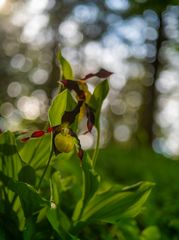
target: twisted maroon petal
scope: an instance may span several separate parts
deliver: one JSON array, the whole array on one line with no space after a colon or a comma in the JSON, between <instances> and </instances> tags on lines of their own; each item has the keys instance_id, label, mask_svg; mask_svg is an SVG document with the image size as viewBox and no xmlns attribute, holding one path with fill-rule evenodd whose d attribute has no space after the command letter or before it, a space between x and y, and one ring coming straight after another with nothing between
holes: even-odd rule
<instances>
[{"instance_id":1,"label":"twisted maroon petal","mask_svg":"<svg viewBox=\"0 0 179 240\"><path fill-rule=\"evenodd\" d=\"M88 133L89 131L90 133L95 123L95 119L94 110L86 104L85 103L86 108L87 122Z\"/></svg>"},{"instance_id":2,"label":"twisted maroon petal","mask_svg":"<svg viewBox=\"0 0 179 240\"><path fill-rule=\"evenodd\" d=\"M100 69L98 72L93 74L93 73L88 74L83 78L80 80L86 80L93 77L106 78L107 78L111 75L113 74L113 73L104 69Z\"/></svg>"},{"instance_id":3,"label":"twisted maroon petal","mask_svg":"<svg viewBox=\"0 0 179 240\"><path fill-rule=\"evenodd\" d=\"M101 69L100 71L96 73L96 76L100 78L107 78L111 75L113 74L113 73L104 69Z\"/></svg>"}]
</instances>

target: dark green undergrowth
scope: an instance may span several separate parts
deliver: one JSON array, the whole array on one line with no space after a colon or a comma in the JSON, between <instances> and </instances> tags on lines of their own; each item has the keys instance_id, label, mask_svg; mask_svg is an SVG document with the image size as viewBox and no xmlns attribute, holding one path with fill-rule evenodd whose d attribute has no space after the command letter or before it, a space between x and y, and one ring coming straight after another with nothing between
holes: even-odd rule
<instances>
[{"instance_id":1,"label":"dark green undergrowth","mask_svg":"<svg viewBox=\"0 0 179 240\"><path fill-rule=\"evenodd\" d=\"M131 149L123 149L118 145L109 145L106 149L102 149L100 152L98 164L98 169L103 176L107 177L110 181L119 182L123 184L129 184L133 182L142 180L147 181L152 181L156 183L153 193L150 197L150 201L148 201L147 206L141 215L137 218L137 222L140 229L146 228L148 226L155 225L160 229L161 239L179 239L179 169L179 162L176 160L172 160L161 155L156 153L150 149L145 148Z\"/></svg>"}]
</instances>

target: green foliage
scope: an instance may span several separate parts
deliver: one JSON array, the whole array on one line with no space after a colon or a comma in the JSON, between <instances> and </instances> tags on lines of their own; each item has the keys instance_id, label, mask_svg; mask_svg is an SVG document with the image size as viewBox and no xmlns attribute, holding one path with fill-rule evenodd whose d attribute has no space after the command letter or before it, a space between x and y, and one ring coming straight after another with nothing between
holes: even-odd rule
<instances>
[{"instance_id":1,"label":"green foliage","mask_svg":"<svg viewBox=\"0 0 179 240\"><path fill-rule=\"evenodd\" d=\"M57 55L57 59L58 59L61 71L61 78L64 79L73 80L74 78L72 69L69 63L62 55L61 51L59 50Z\"/></svg>"},{"instance_id":2,"label":"green foliage","mask_svg":"<svg viewBox=\"0 0 179 240\"><path fill-rule=\"evenodd\" d=\"M73 218L74 222L77 222L81 217L82 212L84 209L84 208L86 205L96 192L98 188L100 179L99 179L100 177L99 176L92 167L92 165L90 157L86 154L85 155L83 159L82 170L83 168L82 176L83 174L83 182L82 197L78 203L74 212Z\"/></svg>"},{"instance_id":3,"label":"green foliage","mask_svg":"<svg viewBox=\"0 0 179 240\"><path fill-rule=\"evenodd\" d=\"M177 239L179 232L179 223L178 219L179 207L179 184L178 186L179 176L178 174L179 170L179 166L178 161L174 161L154 152L150 149L146 148L134 148L126 150L120 146L113 144L107 148L101 150L99 156L97 164L97 168L101 175L113 182L119 182L124 185L129 184L133 182L144 180L145 181L152 181L156 183L151 195L145 210L141 216L137 217L139 225L146 229L151 226L157 226L159 232L161 236L159 239L169 240L172 239Z\"/></svg>"},{"instance_id":4,"label":"green foliage","mask_svg":"<svg viewBox=\"0 0 179 240\"><path fill-rule=\"evenodd\" d=\"M100 135L100 115L102 104L108 93L109 89L108 81L106 80L104 80L104 81L98 84L95 89L91 97L89 102L89 106L93 109L95 117L95 121L94 124L97 130L97 139L96 148L95 150L92 158L93 162L93 166L95 167L96 161L98 154L99 147Z\"/></svg>"},{"instance_id":5,"label":"green foliage","mask_svg":"<svg viewBox=\"0 0 179 240\"><path fill-rule=\"evenodd\" d=\"M14 180L13 178L8 177L1 172L0 173L0 178L5 187L12 191L18 195L20 199L24 213L27 218L31 216L35 213L45 205L48 204L48 201L44 199L42 199L32 186L26 183Z\"/></svg>"},{"instance_id":6,"label":"green foliage","mask_svg":"<svg viewBox=\"0 0 179 240\"><path fill-rule=\"evenodd\" d=\"M61 124L62 117L65 112L65 111L69 111L73 110L75 106L75 102L73 98L69 92L68 90L64 90L64 91L57 95L54 100L53 100L51 105L49 109L49 120L51 127L56 126Z\"/></svg>"},{"instance_id":7,"label":"green foliage","mask_svg":"<svg viewBox=\"0 0 179 240\"><path fill-rule=\"evenodd\" d=\"M33 186L35 186L36 180L36 174L34 168L30 167L32 166L26 165L23 167L22 167L18 175L18 177L19 181L28 183L29 184Z\"/></svg>"},{"instance_id":8,"label":"green foliage","mask_svg":"<svg viewBox=\"0 0 179 240\"><path fill-rule=\"evenodd\" d=\"M127 218L134 217L140 213L142 206L146 200L154 184L146 182L144 183L139 183L133 186L127 187L121 189L121 186L115 185L117 186L112 186L104 192L97 192L96 194L90 201L86 206L80 220L81 222L87 221L92 222L97 220L101 220L105 222L112 223L118 222L123 218Z\"/></svg>"},{"instance_id":9,"label":"green foliage","mask_svg":"<svg viewBox=\"0 0 179 240\"><path fill-rule=\"evenodd\" d=\"M155 226L151 226L147 228L142 232L141 240L159 240L161 239L161 235L158 228Z\"/></svg>"},{"instance_id":10,"label":"green foliage","mask_svg":"<svg viewBox=\"0 0 179 240\"><path fill-rule=\"evenodd\" d=\"M81 106L85 106L85 98L80 99L72 97L70 89L66 89L58 94L53 101L49 109L49 121L51 129L51 133L42 130L34 132L31 136L26 138L27 142L23 143L19 143L19 136L16 140L17 133L6 132L0 135L0 194L1 198L0 209L0 222L2 222L1 216L5 217L6 214L11 214L7 224L13 228L0 228L0 239L12 239L14 229L16 229L14 236L18 239L30 240L35 239L48 239L79 240L88 227L93 223L109 223L119 227L122 220L134 218L140 213L147 198L153 186L153 183L147 182L141 182L131 186L125 187L118 184L112 185L107 182L107 187L104 188L104 182L100 180L100 176L95 169L94 158L82 150L77 134L78 128L75 133L70 126L75 123L81 110ZM98 139L100 130L99 122L101 107L109 89L107 80L102 81L104 82L99 83L90 97L89 104L92 110L87 117L89 122L93 115L95 119L94 124L98 131ZM64 140L69 139L64 137L69 136L75 139L75 146L78 157L74 156L75 150L66 153L56 152L53 143L54 138L58 133L63 134ZM58 57L62 68L64 79L72 79L72 71L69 64L60 53ZM147 239L158 231L154 228L144 230L141 239ZM74 89L85 97L85 88L81 88L77 81ZM98 143L94 152L98 151L99 146ZM119 237L121 235L120 230L116 230ZM104 235L101 231L101 238ZM70 116L74 113L74 117Z\"/></svg>"},{"instance_id":11,"label":"green foliage","mask_svg":"<svg viewBox=\"0 0 179 240\"><path fill-rule=\"evenodd\" d=\"M8 131L0 135L0 159L1 157L0 166L0 171L3 171L4 174L9 177L12 177L17 180L18 178L18 173L21 168L22 168L23 164L22 160L20 156L17 151L16 142L14 135L14 134Z\"/></svg>"},{"instance_id":12,"label":"green foliage","mask_svg":"<svg viewBox=\"0 0 179 240\"><path fill-rule=\"evenodd\" d=\"M92 109L94 109L95 115L95 125L98 130L99 130L99 121L100 115L102 104L108 93L109 89L108 81L106 80L103 81L97 85L92 96L91 96L89 104Z\"/></svg>"},{"instance_id":13,"label":"green foliage","mask_svg":"<svg viewBox=\"0 0 179 240\"><path fill-rule=\"evenodd\" d=\"M18 144L18 151L21 158L24 162L32 167L36 170L38 170L44 168L47 162L48 156L50 155L50 151L51 145L48 143L51 141L51 137L50 134L48 135L46 135L41 138L32 139L32 140L27 142L24 144Z\"/></svg>"}]
</instances>

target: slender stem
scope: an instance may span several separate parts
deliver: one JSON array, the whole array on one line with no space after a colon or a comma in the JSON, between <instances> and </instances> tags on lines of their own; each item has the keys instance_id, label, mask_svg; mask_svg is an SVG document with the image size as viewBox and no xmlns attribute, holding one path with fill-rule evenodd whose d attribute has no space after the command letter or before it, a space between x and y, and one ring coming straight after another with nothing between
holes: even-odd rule
<instances>
[{"instance_id":1,"label":"slender stem","mask_svg":"<svg viewBox=\"0 0 179 240\"><path fill-rule=\"evenodd\" d=\"M40 187L43 179L49 166L53 153L53 150L51 150L49 158L46 166L43 172L38 185L37 188L38 191Z\"/></svg>"},{"instance_id":2,"label":"slender stem","mask_svg":"<svg viewBox=\"0 0 179 240\"><path fill-rule=\"evenodd\" d=\"M30 166L30 164L34 158L34 157L36 154L41 143L42 143L42 139L43 139L42 137L36 146L30 159L28 163Z\"/></svg>"},{"instance_id":3,"label":"slender stem","mask_svg":"<svg viewBox=\"0 0 179 240\"><path fill-rule=\"evenodd\" d=\"M13 198L10 204L11 204L11 206L12 208L16 200L18 195L16 193L13 197Z\"/></svg>"},{"instance_id":4,"label":"slender stem","mask_svg":"<svg viewBox=\"0 0 179 240\"><path fill-rule=\"evenodd\" d=\"M99 150L100 136L100 127L98 127L97 134L97 140L94 152L92 158L93 166L95 169L96 161L98 156Z\"/></svg>"},{"instance_id":5,"label":"slender stem","mask_svg":"<svg viewBox=\"0 0 179 240\"><path fill-rule=\"evenodd\" d=\"M5 188L3 188L3 191L6 202L9 202L8 194L6 192Z\"/></svg>"}]
</instances>

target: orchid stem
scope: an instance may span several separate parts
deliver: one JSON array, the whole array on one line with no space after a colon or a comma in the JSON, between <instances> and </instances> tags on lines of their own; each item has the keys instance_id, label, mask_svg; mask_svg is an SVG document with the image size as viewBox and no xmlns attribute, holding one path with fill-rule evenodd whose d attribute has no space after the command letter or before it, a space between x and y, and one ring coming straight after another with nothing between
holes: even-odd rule
<instances>
[{"instance_id":1,"label":"orchid stem","mask_svg":"<svg viewBox=\"0 0 179 240\"><path fill-rule=\"evenodd\" d=\"M97 139L95 148L92 159L93 163L93 167L95 168L96 162L98 155L99 151L100 137L100 128L98 128L97 133Z\"/></svg>"},{"instance_id":2,"label":"orchid stem","mask_svg":"<svg viewBox=\"0 0 179 240\"><path fill-rule=\"evenodd\" d=\"M47 164L43 172L38 185L37 188L38 191L40 187L43 179L46 173L48 168L53 154L53 150L51 150Z\"/></svg>"}]
</instances>

